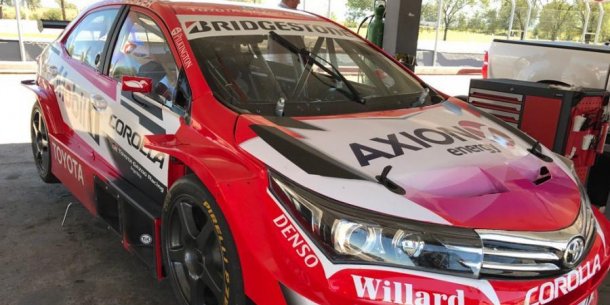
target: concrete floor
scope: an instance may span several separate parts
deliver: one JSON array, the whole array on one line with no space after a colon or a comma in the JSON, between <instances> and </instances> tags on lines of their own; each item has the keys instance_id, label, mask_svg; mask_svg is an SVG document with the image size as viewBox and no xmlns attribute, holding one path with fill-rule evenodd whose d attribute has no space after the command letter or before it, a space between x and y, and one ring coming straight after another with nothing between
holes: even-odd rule
<instances>
[{"instance_id":1,"label":"concrete floor","mask_svg":"<svg viewBox=\"0 0 610 305\"><path fill-rule=\"evenodd\" d=\"M31 149L29 144L0 144L0 267L2 275L0 281L0 303L8 305L61 305L134 304L167 305L176 304L168 282L158 283L142 263L123 249L118 235L106 229L106 225L96 220L80 205L73 205L63 228L61 222L65 206L74 199L61 184L47 185L39 179L31 159Z\"/></svg>"},{"instance_id":2,"label":"concrete floor","mask_svg":"<svg viewBox=\"0 0 610 305\"><path fill-rule=\"evenodd\" d=\"M29 143L28 125L33 96L19 85L20 79L30 79L32 75L0 75L0 149L0 271L0 303L7 305L66 305L129 304L140 305L153 304L173 305L175 301L171 290L167 282L158 283L151 275L149 270L136 258L122 249L118 235L106 229L105 225L92 217L79 205L73 206L66 220L65 226L61 227L62 216L68 203L75 200L60 184L44 184L38 177L33 163ZM602 287L600 305L610 305L610 277Z\"/></svg>"}]
</instances>

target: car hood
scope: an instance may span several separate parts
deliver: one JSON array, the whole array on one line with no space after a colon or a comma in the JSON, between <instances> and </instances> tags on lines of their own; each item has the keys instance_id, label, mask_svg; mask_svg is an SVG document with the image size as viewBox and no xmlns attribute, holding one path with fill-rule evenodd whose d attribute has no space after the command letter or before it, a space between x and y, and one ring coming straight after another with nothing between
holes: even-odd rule
<instances>
[{"instance_id":1,"label":"car hood","mask_svg":"<svg viewBox=\"0 0 610 305\"><path fill-rule=\"evenodd\" d=\"M551 151L541 148L544 154L553 158L553 162L547 162L527 151L532 145L526 136L462 103L445 102L440 104L422 108L338 116L299 119L255 116L247 115L240 118L236 131L236 138L242 149L264 163L271 169L313 191L342 202L381 213L417 220L479 229L532 231L553 231L568 227L576 219L580 206L580 196L578 187L565 165L557 160ZM386 178L399 187L394 189L378 182L385 168L387 172Z\"/></svg>"}]
</instances>

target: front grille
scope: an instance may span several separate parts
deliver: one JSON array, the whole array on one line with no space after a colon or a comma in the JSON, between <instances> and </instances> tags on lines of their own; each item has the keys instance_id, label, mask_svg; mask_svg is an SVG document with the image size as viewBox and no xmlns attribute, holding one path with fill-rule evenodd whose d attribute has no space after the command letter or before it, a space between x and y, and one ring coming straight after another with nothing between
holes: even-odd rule
<instances>
[{"instance_id":1,"label":"front grille","mask_svg":"<svg viewBox=\"0 0 610 305\"><path fill-rule=\"evenodd\" d=\"M483 262L481 270L481 277L518 278L532 278L547 277L568 272L573 267L567 266L563 259L567 246L574 238L581 237L585 240L585 251L580 260L586 257L595 236L595 221L589 207L582 207L579 216L573 225L563 230L552 232L520 232L485 230L476 230L483 242Z\"/></svg>"}]
</instances>

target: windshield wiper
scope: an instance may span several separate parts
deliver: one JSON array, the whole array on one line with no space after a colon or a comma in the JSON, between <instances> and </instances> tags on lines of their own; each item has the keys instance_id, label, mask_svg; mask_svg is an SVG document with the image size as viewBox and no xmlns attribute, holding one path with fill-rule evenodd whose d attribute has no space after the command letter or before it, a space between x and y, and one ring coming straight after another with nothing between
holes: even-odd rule
<instances>
[{"instance_id":1,"label":"windshield wiper","mask_svg":"<svg viewBox=\"0 0 610 305\"><path fill-rule=\"evenodd\" d=\"M544 154L542 150L542 147L539 141L536 141L532 146L531 148L527 149L530 153L542 160L546 162L552 162L553 160L552 158Z\"/></svg>"},{"instance_id":2,"label":"windshield wiper","mask_svg":"<svg viewBox=\"0 0 610 305\"><path fill-rule=\"evenodd\" d=\"M293 53L301 56L307 60L306 65L315 64L325 72L335 79L340 80L347 88L353 100L364 105L367 101L362 97L360 95L353 85L345 78L338 68L333 65L326 60L317 55L313 54L304 48L300 48L282 36L278 34L273 31L270 31L269 34L272 39ZM324 64L325 63L329 64L332 69L327 68ZM340 92L344 92L341 89Z\"/></svg>"},{"instance_id":3,"label":"windshield wiper","mask_svg":"<svg viewBox=\"0 0 610 305\"><path fill-rule=\"evenodd\" d=\"M411 106L418 107L423 106L430 93L430 89L426 87L424 89L418 98L418 100Z\"/></svg>"}]
</instances>

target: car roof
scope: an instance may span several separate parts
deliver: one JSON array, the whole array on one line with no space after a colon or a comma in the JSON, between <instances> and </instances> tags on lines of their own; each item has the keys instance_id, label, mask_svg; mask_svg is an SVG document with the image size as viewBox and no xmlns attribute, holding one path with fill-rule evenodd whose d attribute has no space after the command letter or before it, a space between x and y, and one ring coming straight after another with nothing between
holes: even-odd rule
<instances>
[{"instance_id":1,"label":"car roof","mask_svg":"<svg viewBox=\"0 0 610 305\"><path fill-rule=\"evenodd\" d=\"M298 10L287 9L276 6L266 6L254 4L219 0L209 1L195 0L191 1L177 0L107 0L91 5L89 9L105 5L114 4L125 4L144 7L148 8L154 11L160 11L168 9L173 10L176 15L217 15L258 17L280 19L315 20L320 21L325 19L314 14Z\"/></svg>"}]
</instances>

